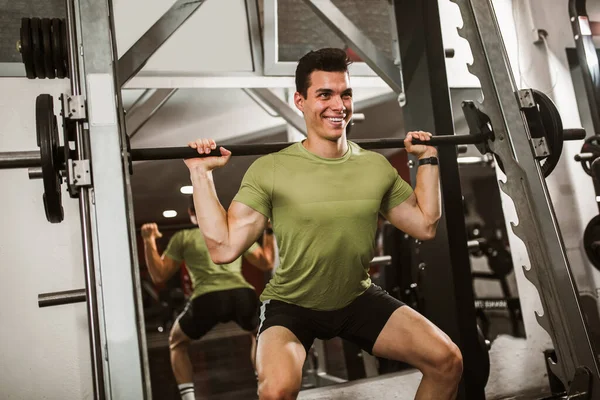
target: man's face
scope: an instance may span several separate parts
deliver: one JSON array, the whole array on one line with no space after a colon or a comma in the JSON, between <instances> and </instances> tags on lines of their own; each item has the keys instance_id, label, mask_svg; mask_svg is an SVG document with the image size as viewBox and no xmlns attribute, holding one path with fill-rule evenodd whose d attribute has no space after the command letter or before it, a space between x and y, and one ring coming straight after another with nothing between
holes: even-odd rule
<instances>
[{"instance_id":1,"label":"man's face","mask_svg":"<svg viewBox=\"0 0 600 400\"><path fill-rule=\"evenodd\" d=\"M307 127L309 133L313 133L327 140L336 141L344 134L346 127L352 116L353 105L352 92L350 86L348 74L344 72L335 72L315 71L310 74L310 85L307 91L307 95L306 99L298 92L295 93L295 104L299 110L303 112Z\"/></svg>"}]
</instances>

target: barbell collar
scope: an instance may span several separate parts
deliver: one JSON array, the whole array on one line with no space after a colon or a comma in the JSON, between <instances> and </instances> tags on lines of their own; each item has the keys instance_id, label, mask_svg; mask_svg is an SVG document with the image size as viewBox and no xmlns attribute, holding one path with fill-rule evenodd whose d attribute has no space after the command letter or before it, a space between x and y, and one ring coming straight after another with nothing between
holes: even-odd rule
<instances>
[{"instance_id":1,"label":"barbell collar","mask_svg":"<svg viewBox=\"0 0 600 400\"><path fill-rule=\"evenodd\" d=\"M0 153L0 169L9 169L26 168L41 167L41 160L40 151L20 151L18 152L4 152Z\"/></svg>"},{"instance_id":2,"label":"barbell collar","mask_svg":"<svg viewBox=\"0 0 600 400\"><path fill-rule=\"evenodd\" d=\"M571 128L569 129L563 129L563 140L566 141L581 140L585 139L586 135L586 132L584 128Z\"/></svg>"}]
</instances>

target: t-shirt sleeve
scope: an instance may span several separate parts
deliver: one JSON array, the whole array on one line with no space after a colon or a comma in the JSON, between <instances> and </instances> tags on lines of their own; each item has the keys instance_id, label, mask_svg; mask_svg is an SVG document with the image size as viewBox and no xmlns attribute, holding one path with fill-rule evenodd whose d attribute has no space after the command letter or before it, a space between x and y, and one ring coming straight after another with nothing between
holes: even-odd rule
<instances>
[{"instance_id":1,"label":"t-shirt sleeve","mask_svg":"<svg viewBox=\"0 0 600 400\"><path fill-rule=\"evenodd\" d=\"M249 254L253 253L256 249L260 247L261 246L257 243L255 242L250 246L251 247L247 249L244 254Z\"/></svg>"},{"instance_id":2,"label":"t-shirt sleeve","mask_svg":"<svg viewBox=\"0 0 600 400\"><path fill-rule=\"evenodd\" d=\"M410 197L413 192L411 185L402 179L394 168L390 166L393 170L394 177L390 189L386 193L382 201L380 209L381 213L385 213L403 202Z\"/></svg>"},{"instance_id":3,"label":"t-shirt sleeve","mask_svg":"<svg viewBox=\"0 0 600 400\"><path fill-rule=\"evenodd\" d=\"M247 170L242 181L240 188L233 201L237 201L246 205L271 219L273 178L274 172L274 161L272 155L267 155L256 160Z\"/></svg>"},{"instance_id":4,"label":"t-shirt sleeve","mask_svg":"<svg viewBox=\"0 0 600 400\"><path fill-rule=\"evenodd\" d=\"M175 261L180 262L184 260L184 238L183 231L179 231L172 236L164 253L162 253Z\"/></svg>"}]
</instances>

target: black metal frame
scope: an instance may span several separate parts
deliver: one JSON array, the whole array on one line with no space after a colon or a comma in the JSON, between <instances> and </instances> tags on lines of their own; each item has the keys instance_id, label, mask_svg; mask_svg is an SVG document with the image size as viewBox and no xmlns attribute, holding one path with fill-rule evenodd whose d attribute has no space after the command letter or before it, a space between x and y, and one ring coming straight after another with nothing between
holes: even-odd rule
<instances>
[{"instance_id":1,"label":"black metal frame","mask_svg":"<svg viewBox=\"0 0 600 400\"><path fill-rule=\"evenodd\" d=\"M587 0L569 0L569 11L574 38L576 46L575 52L582 75L587 97L592 124L595 136L600 134L600 70L599 57L591 33L586 7ZM600 185L596 179L592 179L596 194L600 193ZM571 53L572 49L567 49L567 55L569 60L574 60ZM600 211L600 202L598 206Z\"/></svg>"},{"instance_id":2,"label":"black metal frame","mask_svg":"<svg viewBox=\"0 0 600 400\"><path fill-rule=\"evenodd\" d=\"M474 299L461 192L456 149L440 147L438 151L440 162L440 175L443 205L443 217L439 224L435 240L414 244L413 266L418 274L422 274L422 287L417 289L425 304L424 315L448 334L461 350L464 362L463 381L459 387L458 399L485 399L485 390L476 380L478 341ZM405 127L407 131L413 129L452 134L454 130L451 102L446 71L445 56L441 30L438 0L425 0L417 2L410 0L395 0L396 19L403 64L411 71L405 75L405 89L407 102L404 108ZM413 182L416 177L416 168L412 168L411 175Z\"/></svg>"},{"instance_id":3,"label":"black metal frame","mask_svg":"<svg viewBox=\"0 0 600 400\"><path fill-rule=\"evenodd\" d=\"M587 13L586 6L587 0L569 0L569 11L579 63L581 68L588 99L593 127L596 134L600 134L600 65L593 38L589 29L589 19Z\"/></svg>"}]
</instances>

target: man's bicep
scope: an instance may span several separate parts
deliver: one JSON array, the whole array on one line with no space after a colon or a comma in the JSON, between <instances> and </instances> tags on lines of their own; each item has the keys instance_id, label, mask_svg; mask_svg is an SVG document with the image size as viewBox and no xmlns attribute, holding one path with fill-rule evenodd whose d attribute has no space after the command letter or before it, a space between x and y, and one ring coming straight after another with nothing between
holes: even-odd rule
<instances>
[{"instance_id":1,"label":"man's bicep","mask_svg":"<svg viewBox=\"0 0 600 400\"><path fill-rule=\"evenodd\" d=\"M233 200L228 211L229 241L234 248L236 253L241 254L253 244L261 235L265 228L267 220L266 216L243 203Z\"/></svg>"},{"instance_id":2,"label":"man's bicep","mask_svg":"<svg viewBox=\"0 0 600 400\"><path fill-rule=\"evenodd\" d=\"M422 218L422 214L417 203L415 194L413 192L406 200L401 203L382 213L385 218L397 228L413 237L418 232L420 225L420 221Z\"/></svg>"}]
</instances>

